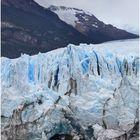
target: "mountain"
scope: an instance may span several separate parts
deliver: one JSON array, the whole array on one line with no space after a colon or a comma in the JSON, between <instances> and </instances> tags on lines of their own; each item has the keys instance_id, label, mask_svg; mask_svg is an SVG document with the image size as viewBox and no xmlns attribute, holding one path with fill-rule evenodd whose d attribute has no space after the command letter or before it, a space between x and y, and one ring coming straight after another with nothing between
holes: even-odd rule
<instances>
[{"instance_id":1,"label":"mountain","mask_svg":"<svg viewBox=\"0 0 140 140\"><path fill-rule=\"evenodd\" d=\"M1 21L2 35L2 40L1 55L7 57L11 58L15 58L21 56L21 53L25 53L31 55L36 54L39 52L47 52L59 48L64 47L71 43L77 45L81 43L101 43L107 41L122 39L137 38L138 36L116 28L110 25L106 25L102 22L101 22L96 18L92 15L81 10L62 7L58 8L53 6L48 9L40 6L40 5L32 0L1 0L2 5L1 10L2 16L1 14L2 23ZM61 20L61 16L56 14L56 11L61 13L65 13L67 18ZM69 18L73 20L72 22L76 23L74 19L78 19L75 26L69 23ZM76 14L73 17L68 13L72 11L72 14ZM96 24L97 21L97 26Z\"/></svg>"},{"instance_id":2,"label":"mountain","mask_svg":"<svg viewBox=\"0 0 140 140\"><path fill-rule=\"evenodd\" d=\"M1 73L1 82L2 90L1 101L2 105L1 114L2 118L1 120L2 126L1 131L2 139L21 140L60 140L61 134L67 134L65 140L95 140L138 140L138 126L139 116L138 112L139 104L139 63L138 40L129 40L125 41L119 41L99 44L97 45L89 44L91 45L81 44L77 46L70 44L65 48L57 49L47 53L35 55L34 56L24 55L16 59L10 59L3 57L1 59L2 66Z\"/></svg>"},{"instance_id":3,"label":"mountain","mask_svg":"<svg viewBox=\"0 0 140 140\"><path fill-rule=\"evenodd\" d=\"M138 36L128 32L124 30L119 29L115 27L110 24L106 24L99 20L92 14L86 11L79 9L75 8L71 8L62 6L51 6L47 9L49 9L57 14L60 18L62 20L68 24L69 24L75 28L77 30L83 34L87 36L88 36L88 38L92 39L94 43L101 43L106 41L117 40L126 39L137 38Z\"/></svg>"},{"instance_id":4,"label":"mountain","mask_svg":"<svg viewBox=\"0 0 140 140\"><path fill-rule=\"evenodd\" d=\"M2 0L2 24L1 22L2 28L2 46L1 51L2 56L13 58L18 57L22 54L20 53L26 53L32 55L32 54L36 54L39 52L46 52L57 48L64 47L69 43L78 44L82 42L89 43L93 42L92 41L75 29L59 19L59 17L54 13L49 10L45 9L32 0Z\"/></svg>"}]
</instances>

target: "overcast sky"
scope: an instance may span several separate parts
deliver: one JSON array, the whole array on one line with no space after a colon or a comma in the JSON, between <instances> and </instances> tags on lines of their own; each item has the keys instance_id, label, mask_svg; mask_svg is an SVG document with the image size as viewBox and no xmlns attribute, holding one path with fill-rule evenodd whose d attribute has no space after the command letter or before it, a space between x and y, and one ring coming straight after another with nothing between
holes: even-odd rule
<instances>
[{"instance_id":1,"label":"overcast sky","mask_svg":"<svg viewBox=\"0 0 140 140\"><path fill-rule=\"evenodd\" d=\"M139 12L139 0L34 0L37 2L41 5L45 7L47 7L50 5L64 6L71 7L79 8L90 12L96 16L99 20L101 20L106 23L112 24L120 28L122 28L135 33L138 33L138 28L139 22L138 24Z\"/></svg>"}]
</instances>

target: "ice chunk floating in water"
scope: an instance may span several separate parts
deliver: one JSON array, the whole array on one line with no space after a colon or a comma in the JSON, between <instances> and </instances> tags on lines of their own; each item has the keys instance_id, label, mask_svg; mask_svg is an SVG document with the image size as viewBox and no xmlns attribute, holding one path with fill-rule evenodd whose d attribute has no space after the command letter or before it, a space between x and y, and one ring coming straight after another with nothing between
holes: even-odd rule
<instances>
[{"instance_id":1,"label":"ice chunk floating in water","mask_svg":"<svg viewBox=\"0 0 140 140\"><path fill-rule=\"evenodd\" d=\"M104 140L115 140L127 138L131 140L132 136L134 139L138 136L136 131L138 124L138 88L139 68L138 45L138 40L128 40L126 41L121 41L106 43L98 45L90 45L82 44L78 46L70 44L65 48L59 49L46 53L33 56L23 55L19 58L15 59L1 58L2 65L1 69L2 93L2 138L21 139L30 139L28 140L36 139L41 140L46 139L50 139L54 136L63 136L67 136L89 140L93 139ZM131 135L135 130L135 135Z\"/></svg>"}]
</instances>

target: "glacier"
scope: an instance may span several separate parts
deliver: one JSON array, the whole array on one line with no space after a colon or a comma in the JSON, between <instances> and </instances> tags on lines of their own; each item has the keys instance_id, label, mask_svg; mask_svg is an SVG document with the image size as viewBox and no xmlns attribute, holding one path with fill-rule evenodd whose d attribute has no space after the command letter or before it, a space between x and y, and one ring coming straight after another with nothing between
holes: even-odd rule
<instances>
[{"instance_id":1,"label":"glacier","mask_svg":"<svg viewBox=\"0 0 140 140\"><path fill-rule=\"evenodd\" d=\"M20 57L15 59L1 58L1 83L2 87L1 98L1 104L2 108L1 112L2 132L2 138L5 140L9 139L32 140L44 140L49 139L56 134L67 134L72 135L75 140L81 139L92 140L115 140L138 139L137 132L134 132L138 126L139 94L139 88L138 84L139 74L139 57L138 40L127 40L123 41L117 41L94 45L81 44L78 46L70 44L65 48L61 48L47 53L31 56L24 54Z\"/></svg>"}]
</instances>

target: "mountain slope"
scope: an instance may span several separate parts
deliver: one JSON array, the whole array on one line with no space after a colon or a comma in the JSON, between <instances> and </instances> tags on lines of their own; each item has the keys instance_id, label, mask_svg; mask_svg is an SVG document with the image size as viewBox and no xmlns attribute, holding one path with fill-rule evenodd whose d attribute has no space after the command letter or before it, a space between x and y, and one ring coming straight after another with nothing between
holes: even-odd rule
<instances>
[{"instance_id":1,"label":"mountain slope","mask_svg":"<svg viewBox=\"0 0 140 140\"><path fill-rule=\"evenodd\" d=\"M59 19L57 15L49 10L45 9L44 8L40 6L32 0L2 0L2 52L2 56L13 58L17 57L21 55L21 53L26 53L31 55L40 52L45 52L58 48L63 47L70 43L77 44L81 43L82 42L89 43L92 41L91 40L87 38L87 37L76 30Z\"/></svg>"},{"instance_id":2,"label":"mountain slope","mask_svg":"<svg viewBox=\"0 0 140 140\"><path fill-rule=\"evenodd\" d=\"M76 29L83 34L87 36L95 42L93 43L101 43L106 41L115 40L126 39L137 38L138 36L131 33L127 32L124 30L119 29L109 24L106 24L99 20L92 14L88 12L84 11L80 9L74 8L70 8L62 6L51 6L47 9L49 9L57 14L60 18L62 20L71 25Z\"/></svg>"},{"instance_id":3,"label":"mountain slope","mask_svg":"<svg viewBox=\"0 0 140 140\"><path fill-rule=\"evenodd\" d=\"M75 16L79 18L76 26L72 26L68 23L63 21L57 16L52 9L55 9L55 7L47 9L42 7L32 0L2 0L2 21L1 25L2 29L2 42L1 55L7 57L11 58L20 57L21 53L25 53L31 55L36 54L39 52L47 52L59 48L64 47L71 43L76 45L80 43L101 43L106 41L115 40L121 39L136 38L137 36L115 28L110 25L106 25L103 29L104 24L96 19L93 15L87 14L86 15L88 17L89 21L83 19L85 15L83 11L80 12ZM93 20L97 20L99 28L97 29L95 25L93 25ZM64 12L66 11L66 7L60 9L65 9ZM80 11L77 9L73 9L76 11ZM67 15L68 18L71 15Z\"/></svg>"}]
</instances>

